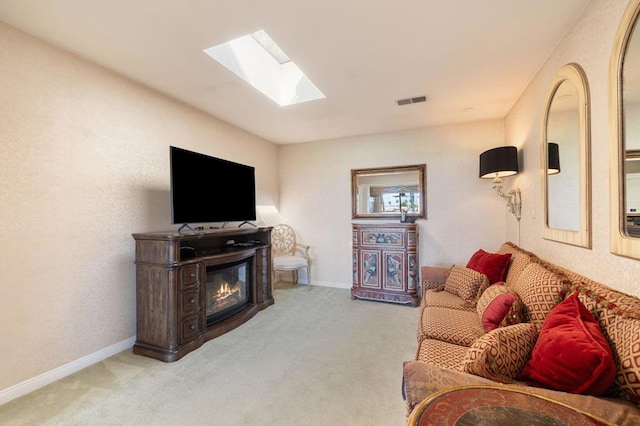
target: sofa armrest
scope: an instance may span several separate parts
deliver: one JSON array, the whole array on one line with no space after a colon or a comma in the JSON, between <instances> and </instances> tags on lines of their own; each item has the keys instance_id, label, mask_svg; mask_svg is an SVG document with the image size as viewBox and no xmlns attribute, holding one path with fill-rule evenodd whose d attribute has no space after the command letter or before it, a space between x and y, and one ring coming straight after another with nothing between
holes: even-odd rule
<instances>
[{"instance_id":1,"label":"sofa armrest","mask_svg":"<svg viewBox=\"0 0 640 426\"><path fill-rule=\"evenodd\" d=\"M444 286L451 270L451 268L423 266L421 269L421 287L423 291L440 287Z\"/></svg>"},{"instance_id":2,"label":"sofa armrest","mask_svg":"<svg viewBox=\"0 0 640 426\"><path fill-rule=\"evenodd\" d=\"M408 412L406 416L422 401L434 393L450 387L469 385L496 385L524 389L529 393L563 403L573 407L578 407L583 411L618 425L640 425L640 409L632 403L616 398L608 398L569 393L542 388L526 386L524 383L506 384L501 385L494 381L477 376L446 368L434 364L418 361L406 361L403 366L403 377L402 390Z\"/></svg>"},{"instance_id":3,"label":"sofa armrest","mask_svg":"<svg viewBox=\"0 0 640 426\"><path fill-rule=\"evenodd\" d=\"M440 366L432 363L420 361L406 361L403 365L403 376L402 387L403 395L409 414L411 410L423 400L432 394L448 387L464 385L480 384L495 385L497 382L477 376Z\"/></svg>"}]
</instances>

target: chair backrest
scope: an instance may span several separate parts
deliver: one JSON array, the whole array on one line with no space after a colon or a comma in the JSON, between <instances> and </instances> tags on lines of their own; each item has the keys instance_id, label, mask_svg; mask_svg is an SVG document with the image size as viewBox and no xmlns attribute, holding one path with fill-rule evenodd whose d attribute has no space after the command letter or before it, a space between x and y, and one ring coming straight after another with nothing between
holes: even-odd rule
<instances>
[{"instance_id":1,"label":"chair backrest","mask_svg":"<svg viewBox=\"0 0 640 426\"><path fill-rule=\"evenodd\" d=\"M294 230L289 226L285 224L274 225L271 233L272 251L272 256L294 255L296 248L296 238Z\"/></svg>"}]
</instances>

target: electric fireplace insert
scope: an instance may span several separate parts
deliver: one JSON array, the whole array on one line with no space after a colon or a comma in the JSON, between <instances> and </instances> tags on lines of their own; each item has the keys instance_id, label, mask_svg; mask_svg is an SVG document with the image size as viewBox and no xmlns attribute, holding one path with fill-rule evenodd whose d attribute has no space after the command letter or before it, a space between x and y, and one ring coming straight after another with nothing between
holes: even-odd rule
<instances>
[{"instance_id":1,"label":"electric fireplace insert","mask_svg":"<svg viewBox=\"0 0 640 426\"><path fill-rule=\"evenodd\" d=\"M253 258L248 258L237 262L218 265L207 266L206 271L205 304L206 310L207 326L220 322L241 311L251 303L251 285L252 279L251 275Z\"/></svg>"}]
</instances>

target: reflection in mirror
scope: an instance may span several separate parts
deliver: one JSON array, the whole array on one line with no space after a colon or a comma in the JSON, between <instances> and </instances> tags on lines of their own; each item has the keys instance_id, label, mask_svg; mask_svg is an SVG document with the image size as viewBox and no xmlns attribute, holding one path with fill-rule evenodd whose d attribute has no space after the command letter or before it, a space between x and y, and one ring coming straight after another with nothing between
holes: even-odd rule
<instances>
[{"instance_id":1,"label":"reflection in mirror","mask_svg":"<svg viewBox=\"0 0 640 426\"><path fill-rule=\"evenodd\" d=\"M625 149L624 173L625 179L624 181L625 189L624 199L625 205L625 229L627 236L636 238L640 237L640 149ZM624 126L629 127L629 123ZM640 118L636 116L636 120Z\"/></svg>"},{"instance_id":2,"label":"reflection in mirror","mask_svg":"<svg viewBox=\"0 0 640 426\"><path fill-rule=\"evenodd\" d=\"M544 238L584 247L591 247L590 218L590 158L588 89L585 74L577 64L568 64L561 68L554 78L547 95L546 112L543 133L542 153L544 173L543 190L544 188L545 215Z\"/></svg>"},{"instance_id":3,"label":"reflection in mirror","mask_svg":"<svg viewBox=\"0 0 640 426\"><path fill-rule=\"evenodd\" d=\"M611 251L616 254L640 259L640 185L640 39L638 17L640 10L640 0L630 0L617 33L611 60L610 73L611 95L611 125L612 131L611 144L611 203Z\"/></svg>"},{"instance_id":4,"label":"reflection in mirror","mask_svg":"<svg viewBox=\"0 0 640 426\"><path fill-rule=\"evenodd\" d=\"M363 169L355 169L351 171L352 177L352 218L399 218L403 217L420 218L425 216L424 174L426 165L422 165Z\"/></svg>"},{"instance_id":5,"label":"reflection in mirror","mask_svg":"<svg viewBox=\"0 0 640 426\"><path fill-rule=\"evenodd\" d=\"M625 215L625 222L624 229L628 237L640 238L640 157L640 106L640 44L639 25L636 23L630 36L625 55L624 64L622 71L622 81L624 94L622 108L624 116L623 123L623 152L625 153L623 165L624 187L625 187L623 203Z\"/></svg>"},{"instance_id":6,"label":"reflection in mirror","mask_svg":"<svg viewBox=\"0 0 640 426\"><path fill-rule=\"evenodd\" d=\"M562 158L562 173L551 173L547 164L547 226L553 228L577 231L580 225L579 154L579 109L577 89L571 81L563 79L554 94L549 109L547 121L547 138L549 144L554 143L557 148L558 159ZM552 150L548 148L548 161Z\"/></svg>"}]
</instances>

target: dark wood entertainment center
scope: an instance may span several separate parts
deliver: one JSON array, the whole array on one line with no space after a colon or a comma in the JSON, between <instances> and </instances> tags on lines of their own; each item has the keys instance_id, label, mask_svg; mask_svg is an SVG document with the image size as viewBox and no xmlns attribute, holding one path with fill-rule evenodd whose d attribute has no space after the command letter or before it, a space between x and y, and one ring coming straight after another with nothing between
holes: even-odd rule
<instances>
[{"instance_id":1,"label":"dark wood entertainment center","mask_svg":"<svg viewBox=\"0 0 640 426\"><path fill-rule=\"evenodd\" d=\"M255 228L215 229L192 232L158 232L133 234L136 244L136 282L137 334L133 352L167 362L175 361L212 339L237 327L250 319L259 311L274 303L271 279L271 246L270 241L271 227ZM205 300L205 284L208 269L233 264L239 262L247 262L250 279L248 302L238 311L214 324L207 324Z\"/></svg>"}]
</instances>

